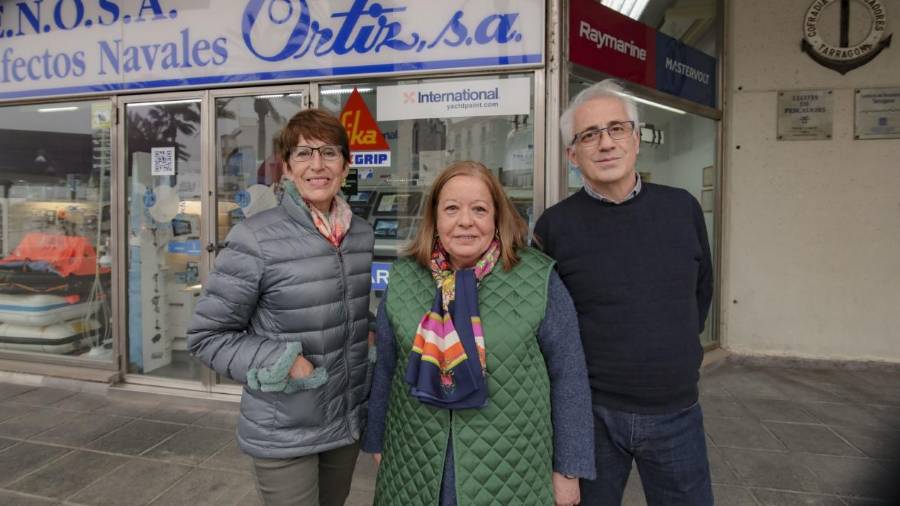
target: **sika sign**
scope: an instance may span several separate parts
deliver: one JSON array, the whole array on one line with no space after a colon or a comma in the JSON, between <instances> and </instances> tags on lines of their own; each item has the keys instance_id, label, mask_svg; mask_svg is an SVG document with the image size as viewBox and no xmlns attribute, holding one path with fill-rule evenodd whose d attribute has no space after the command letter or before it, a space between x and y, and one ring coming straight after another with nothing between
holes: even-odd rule
<instances>
[{"instance_id":1,"label":"sika sign","mask_svg":"<svg viewBox=\"0 0 900 506\"><path fill-rule=\"evenodd\" d=\"M351 167L387 167L391 165L390 148L358 90L354 88L340 116L340 120L346 131L349 138L349 145L351 152Z\"/></svg>"},{"instance_id":2,"label":"sika sign","mask_svg":"<svg viewBox=\"0 0 900 506\"><path fill-rule=\"evenodd\" d=\"M708 106L715 107L716 59L654 30L643 24L591 0L573 0L570 7L569 58L571 62L632 82L646 86Z\"/></svg>"}]
</instances>

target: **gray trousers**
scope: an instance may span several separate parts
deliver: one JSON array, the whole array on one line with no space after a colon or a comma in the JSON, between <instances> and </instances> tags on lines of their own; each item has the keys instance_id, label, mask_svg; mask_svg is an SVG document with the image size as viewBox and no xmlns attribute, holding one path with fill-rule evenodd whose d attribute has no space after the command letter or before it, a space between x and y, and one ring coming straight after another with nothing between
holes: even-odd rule
<instances>
[{"instance_id":1,"label":"gray trousers","mask_svg":"<svg viewBox=\"0 0 900 506\"><path fill-rule=\"evenodd\" d=\"M349 494L353 474L359 451L359 441L351 445L311 455L287 459L266 459L254 458L254 469L258 490L264 505L271 506L343 506Z\"/></svg>"}]
</instances>

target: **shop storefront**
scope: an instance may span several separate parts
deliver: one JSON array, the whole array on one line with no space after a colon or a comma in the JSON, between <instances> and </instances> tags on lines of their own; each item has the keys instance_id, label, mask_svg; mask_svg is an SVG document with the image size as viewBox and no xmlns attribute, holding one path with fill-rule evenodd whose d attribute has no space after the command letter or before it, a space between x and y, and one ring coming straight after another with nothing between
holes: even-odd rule
<instances>
[{"instance_id":1,"label":"shop storefront","mask_svg":"<svg viewBox=\"0 0 900 506\"><path fill-rule=\"evenodd\" d=\"M577 176L563 161L556 119L571 93L607 74L634 82L634 94L684 113L642 108L644 146L638 164L646 179L689 188L709 211L710 236L714 238L719 110L714 87L709 104L575 59L570 18L584 1L464 2L252 0L199 5L177 2L122 0L106 2L82 1L0 2L0 248L0 360L32 364L37 372L67 367L118 373L123 384L191 391L198 395L237 394L240 388L195 362L186 351L186 327L218 247L234 224L277 203L281 171L275 137L287 120L299 110L319 106L338 115L350 134L353 170L346 191L354 212L370 221L376 232L376 260L372 270L374 309L399 248L417 227L421 205L436 173L454 159L476 159L495 171L522 216L532 226L543 210L579 187ZM713 57L712 84L719 72Z\"/></svg>"}]
</instances>

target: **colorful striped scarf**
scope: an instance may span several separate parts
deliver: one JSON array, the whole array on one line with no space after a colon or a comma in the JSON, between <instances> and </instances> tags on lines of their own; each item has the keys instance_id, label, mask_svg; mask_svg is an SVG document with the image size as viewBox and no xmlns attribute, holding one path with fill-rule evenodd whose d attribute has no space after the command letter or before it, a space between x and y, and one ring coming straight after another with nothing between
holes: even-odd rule
<instances>
[{"instance_id":1,"label":"colorful striped scarf","mask_svg":"<svg viewBox=\"0 0 900 506\"><path fill-rule=\"evenodd\" d=\"M491 272L498 260L500 253L499 243L495 240L472 269L454 270L451 265L443 248L438 240L432 255L431 264L432 276L436 283L435 299L431 309L423 317L418 326L409 358L406 376L407 383L411 385L411 394L423 403L450 409L480 408L486 405L488 392L484 379L486 368L486 356L484 336L478 309L478 283Z\"/></svg>"},{"instance_id":2,"label":"colorful striped scarf","mask_svg":"<svg viewBox=\"0 0 900 506\"><path fill-rule=\"evenodd\" d=\"M338 195L334 196L328 216L302 197L293 181L286 179L281 183L284 191L292 197L297 204L308 209L312 217L317 230L335 247L339 247L351 224L352 216L352 210L345 200Z\"/></svg>"}]
</instances>

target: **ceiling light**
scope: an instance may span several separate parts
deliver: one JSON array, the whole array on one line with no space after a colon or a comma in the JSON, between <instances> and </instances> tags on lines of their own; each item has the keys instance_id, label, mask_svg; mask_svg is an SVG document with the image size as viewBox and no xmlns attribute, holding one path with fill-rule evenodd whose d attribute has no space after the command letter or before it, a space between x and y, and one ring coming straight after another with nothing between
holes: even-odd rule
<instances>
[{"instance_id":1,"label":"ceiling light","mask_svg":"<svg viewBox=\"0 0 900 506\"><path fill-rule=\"evenodd\" d=\"M346 94L352 93L353 88L337 88L335 89L330 89L320 90L321 95ZM360 93L368 93L374 90L372 89L373 88L355 88Z\"/></svg>"},{"instance_id":2,"label":"ceiling light","mask_svg":"<svg viewBox=\"0 0 900 506\"><path fill-rule=\"evenodd\" d=\"M284 94L269 94L265 95L259 95L253 97L256 99L262 99L279 98L284 97Z\"/></svg>"},{"instance_id":3,"label":"ceiling light","mask_svg":"<svg viewBox=\"0 0 900 506\"><path fill-rule=\"evenodd\" d=\"M679 114L687 114L683 110L668 106L652 101L635 96L630 94L618 92L614 92L616 94L634 101Z\"/></svg>"},{"instance_id":4,"label":"ceiling light","mask_svg":"<svg viewBox=\"0 0 900 506\"><path fill-rule=\"evenodd\" d=\"M649 0L602 0L601 4L638 21Z\"/></svg>"},{"instance_id":5,"label":"ceiling light","mask_svg":"<svg viewBox=\"0 0 900 506\"><path fill-rule=\"evenodd\" d=\"M48 112L52 112L73 111L78 109L78 106L66 106L64 107L54 107L40 108L36 111L43 113Z\"/></svg>"},{"instance_id":6,"label":"ceiling light","mask_svg":"<svg viewBox=\"0 0 900 506\"><path fill-rule=\"evenodd\" d=\"M185 99L181 100L160 101L152 102L129 103L127 107L138 107L160 105L171 105L189 103L197 103L201 102L201 99Z\"/></svg>"}]
</instances>

